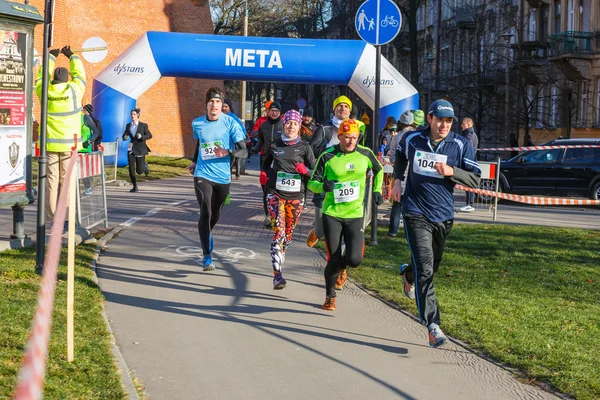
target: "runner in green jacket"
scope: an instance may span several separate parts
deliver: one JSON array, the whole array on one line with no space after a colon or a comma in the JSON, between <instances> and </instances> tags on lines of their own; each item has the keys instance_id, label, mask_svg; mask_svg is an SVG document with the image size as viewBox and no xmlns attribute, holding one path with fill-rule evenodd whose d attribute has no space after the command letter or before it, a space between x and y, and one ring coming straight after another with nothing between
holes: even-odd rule
<instances>
[{"instance_id":1,"label":"runner in green jacket","mask_svg":"<svg viewBox=\"0 0 600 400\"><path fill-rule=\"evenodd\" d=\"M357 144L360 133L359 127L354 120L346 119L339 125L338 136L340 143L328 149L319 157L316 167L308 184L308 188L315 193L326 192L323 204L323 225L328 256L328 262L324 272L326 287L326 299L322 309L335 311L336 288L341 288L346 280L346 267L357 267L362 260L364 249L363 211L364 198L367 188L366 183L368 171L372 170L374 176L373 199L379 205L383 199L381 194L383 178L383 168L371 150ZM342 242L347 248L342 256Z\"/></svg>"}]
</instances>

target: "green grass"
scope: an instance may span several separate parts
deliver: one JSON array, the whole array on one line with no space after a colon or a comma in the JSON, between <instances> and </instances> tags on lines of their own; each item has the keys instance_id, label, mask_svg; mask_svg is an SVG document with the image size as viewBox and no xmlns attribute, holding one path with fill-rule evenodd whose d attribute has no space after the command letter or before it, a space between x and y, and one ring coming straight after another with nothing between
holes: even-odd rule
<instances>
[{"instance_id":1,"label":"green grass","mask_svg":"<svg viewBox=\"0 0 600 400\"><path fill-rule=\"evenodd\" d=\"M147 178L144 174L135 176L139 182L176 177L176 176L189 175L184 168L191 164L190 160L186 158L147 156L146 160L149 166L150 173ZM117 179L129 181L129 174L128 166L117 168ZM112 173L114 174L114 170L111 169Z\"/></svg>"},{"instance_id":2,"label":"green grass","mask_svg":"<svg viewBox=\"0 0 600 400\"><path fill-rule=\"evenodd\" d=\"M44 399L124 399L125 397L110 346L110 336L102 315L103 297L98 286L93 281L93 273L89 267L95 248L91 245L77 246L75 272L75 360L71 363L67 362L66 349L66 248L63 252L59 273L53 317L44 394ZM20 366L36 306L41 277L34 273L35 257L35 247L8 251L0 253L0 309L0 398L9 399L16 384L16 376Z\"/></svg>"},{"instance_id":3,"label":"green grass","mask_svg":"<svg viewBox=\"0 0 600 400\"><path fill-rule=\"evenodd\" d=\"M560 391L581 399L600 399L600 365L597 354L600 344L600 232L572 229L456 224L449 237L441 266L434 280L442 317L442 326L446 333L467 343L474 348L496 359L522 371L527 378L549 383ZM410 260L405 238L392 239L385 236L386 230L379 229L379 246L366 248L365 259L359 268L349 270L350 276L364 286L416 315L416 304L403 295L402 280L398 273L398 265Z\"/></svg>"}]
</instances>

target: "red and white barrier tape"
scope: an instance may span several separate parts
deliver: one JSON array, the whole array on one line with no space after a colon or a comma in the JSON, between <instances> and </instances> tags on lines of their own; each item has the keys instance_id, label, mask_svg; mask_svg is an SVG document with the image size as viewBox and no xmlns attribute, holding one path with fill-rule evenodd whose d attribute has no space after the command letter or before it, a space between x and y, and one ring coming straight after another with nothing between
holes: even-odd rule
<instances>
[{"instance_id":1,"label":"red and white barrier tape","mask_svg":"<svg viewBox=\"0 0 600 400\"><path fill-rule=\"evenodd\" d=\"M494 191L468 188L461 185L455 185L455 188L458 189L483 195L496 197L516 202L537 205L563 205L567 206L574 205L600 205L600 200L589 200L565 198L539 197L518 195L498 192Z\"/></svg>"},{"instance_id":2,"label":"red and white barrier tape","mask_svg":"<svg viewBox=\"0 0 600 400\"><path fill-rule=\"evenodd\" d=\"M42 391L45 375L47 355L56 285L58 265L62 248L63 225L66 218L67 204L71 176L77 160L77 152L73 150L61 189L53 222L43 269L43 276L35 315L26 350L19 373L17 386L15 390L14 400L36 400L42 398ZM43 237L36 240L44 240Z\"/></svg>"},{"instance_id":3,"label":"red and white barrier tape","mask_svg":"<svg viewBox=\"0 0 600 400\"><path fill-rule=\"evenodd\" d=\"M600 148L600 145L541 145L539 146L513 147L499 148L482 148L477 150L481 152L484 151L516 151L520 152L532 150L547 150L554 149L577 148Z\"/></svg>"}]
</instances>

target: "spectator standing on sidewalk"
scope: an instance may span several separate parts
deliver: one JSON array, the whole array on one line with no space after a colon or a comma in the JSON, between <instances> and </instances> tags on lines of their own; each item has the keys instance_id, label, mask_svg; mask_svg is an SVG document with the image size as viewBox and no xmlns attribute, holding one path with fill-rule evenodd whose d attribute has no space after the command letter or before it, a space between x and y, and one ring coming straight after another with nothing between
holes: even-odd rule
<instances>
[{"instance_id":1,"label":"spectator standing on sidewalk","mask_svg":"<svg viewBox=\"0 0 600 400\"><path fill-rule=\"evenodd\" d=\"M396 157L396 151L404 135L415 130L414 125L414 118L413 114L409 109L400 116L398 123L399 123L398 130L399 128L399 133L392 138L392 143L390 147L389 156L390 162L394 165ZM398 233L400 223L402 208L402 201L394 201L392 198L392 205L387 235L390 237L396 237ZM393 180L397 179L397 177L393 176Z\"/></svg>"},{"instance_id":2,"label":"spectator standing on sidewalk","mask_svg":"<svg viewBox=\"0 0 600 400\"><path fill-rule=\"evenodd\" d=\"M60 186L63 182L74 143L74 136L77 135L77 150L81 149L82 145L81 130L81 114L82 100L86 86L86 75L81 58L70 50L70 46L66 46L61 49L50 50L48 70L49 78L48 92L47 136L46 147L48 164L47 169L47 192L46 215L49 220L54 217ZM43 75L43 68L39 67L35 83L36 96L41 100ZM69 70L62 67L55 68L56 59L61 53L69 59L71 79L69 82Z\"/></svg>"},{"instance_id":3,"label":"spectator standing on sidewalk","mask_svg":"<svg viewBox=\"0 0 600 400\"><path fill-rule=\"evenodd\" d=\"M232 118L222 112L222 107L224 95L221 89L217 87L210 87L206 94L206 104L207 114L197 118L192 122L192 126L194 137L197 141L194 162L187 167L188 171L194 175L194 189L200 209L200 214L198 225L200 241L203 251L203 271L210 271L215 269L211 255L214 245L212 231L218 221L222 207L226 200L231 182L230 157L244 158L248 155L245 143L245 134L241 126Z\"/></svg>"},{"instance_id":4,"label":"spectator standing on sidewalk","mask_svg":"<svg viewBox=\"0 0 600 400\"><path fill-rule=\"evenodd\" d=\"M475 133L473 121L471 118L465 117L467 118L463 118L461 126L461 136L462 136L469 141L476 153L477 151L479 141L476 133ZM466 205L458 209L463 212L472 212L476 209L473 207L474 199L474 192L466 192Z\"/></svg>"},{"instance_id":5,"label":"spectator standing on sidewalk","mask_svg":"<svg viewBox=\"0 0 600 400\"><path fill-rule=\"evenodd\" d=\"M428 328L429 346L436 347L443 345L447 339L440 327L440 313L433 283L433 278L441 263L446 240L451 230L454 219L454 207L453 188L456 183L476 189L479 185L480 168L475 158L475 151L466 139L450 130L455 117L452 104L445 100L436 100L431 104L427 117L430 127L405 134L396 152L395 165L395 180L391 195L395 201L400 201L402 190L401 182L407 170L406 185L403 201L404 228L412 258L412 264L404 264L399 268L403 278L405 295L411 299L415 299L421 323Z\"/></svg>"},{"instance_id":6,"label":"spectator standing on sidewalk","mask_svg":"<svg viewBox=\"0 0 600 400\"><path fill-rule=\"evenodd\" d=\"M131 110L130 115L132 122L127 124L124 132L122 136L123 141L130 139L128 147L128 158L129 174L133 187L130 192L138 192L136 173L141 175L143 172L147 177L149 174L149 169L145 159L150 150L145 142L153 137L146 123L139 121L140 113L140 108Z\"/></svg>"},{"instance_id":7,"label":"spectator standing on sidewalk","mask_svg":"<svg viewBox=\"0 0 600 400\"><path fill-rule=\"evenodd\" d=\"M282 275L282 267L284 263L286 250L290 243L305 202L305 177L309 175L309 170L314 168L315 160L312 149L309 144L300 138L300 129L302 122L302 117L297 110L289 110L284 114L283 121L284 133L273 142L265 154L260 179L261 185L266 186L268 209L274 233L271 244L271 258L274 275L273 284L273 289L283 289L286 285L286 281Z\"/></svg>"}]
</instances>

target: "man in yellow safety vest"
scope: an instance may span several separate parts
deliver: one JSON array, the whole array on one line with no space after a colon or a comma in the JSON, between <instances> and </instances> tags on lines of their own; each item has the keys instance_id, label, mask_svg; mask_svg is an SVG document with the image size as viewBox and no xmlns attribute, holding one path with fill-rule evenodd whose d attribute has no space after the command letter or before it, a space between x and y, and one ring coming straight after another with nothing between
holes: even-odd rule
<instances>
[{"instance_id":1,"label":"man in yellow safety vest","mask_svg":"<svg viewBox=\"0 0 600 400\"><path fill-rule=\"evenodd\" d=\"M71 149L74 144L74 135L77 135L77 148L81 150L82 144L81 131L82 119L81 115L82 107L82 100L86 85L86 76L81 58L70 50L70 46L66 46L61 49L50 50L48 71L49 75L48 94L47 137L46 147L48 163L47 174L47 194L46 213L48 218L54 218L60 185L63 182L67 167ZM69 71L63 67L55 67L56 59L61 52L70 60L70 73L72 78L69 82ZM35 82L37 95L41 101L43 70L40 66Z\"/></svg>"}]
</instances>

